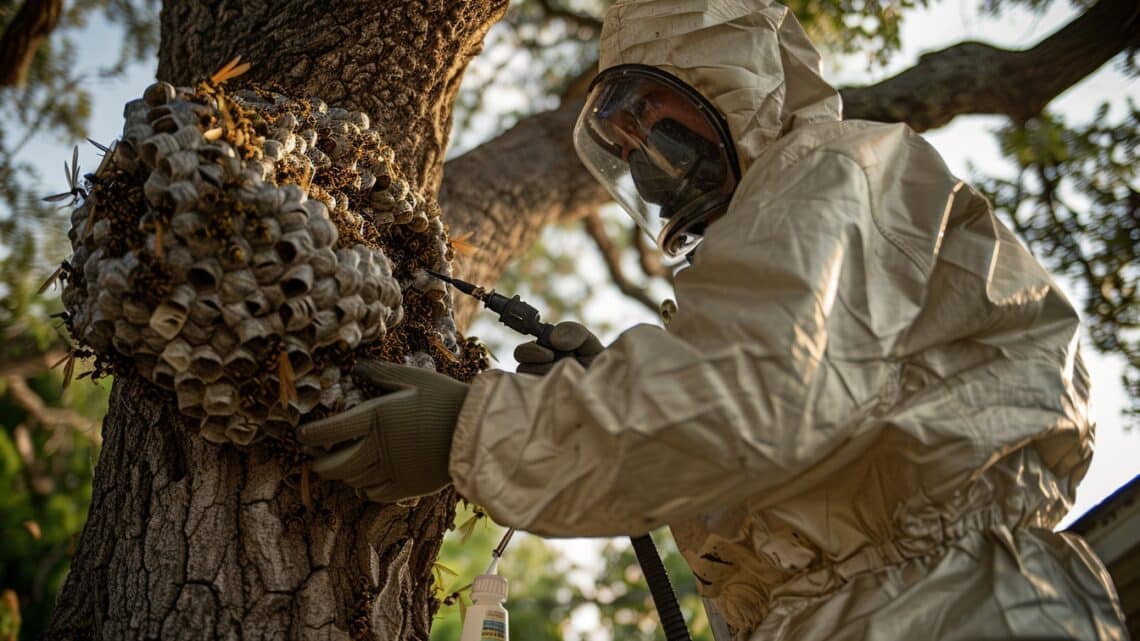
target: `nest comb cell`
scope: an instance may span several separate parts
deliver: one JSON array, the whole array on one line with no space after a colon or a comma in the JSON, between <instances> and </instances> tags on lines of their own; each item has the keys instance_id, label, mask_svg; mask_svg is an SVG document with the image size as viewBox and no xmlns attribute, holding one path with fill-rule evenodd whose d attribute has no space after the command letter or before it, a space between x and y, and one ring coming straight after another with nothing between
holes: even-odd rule
<instances>
[{"instance_id":1,"label":"nest comb cell","mask_svg":"<svg viewBox=\"0 0 1140 641\"><path fill-rule=\"evenodd\" d=\"M364 230L399 226L426 239L437 262L427 267L449 273L445 232L436 206L411 190L366 114L264 91L223 92L216 82L181 88L159 81L126 106L122 136L107 148L98 169L88 177L88 195L73 211L69 235L73 251L61 275L69 326L80 345L119 367L129 366L155 384L174 393L181 412L197 422L207 440L247 444L260 436L290 431L304 415L317 410L335 413L361 401L362 393L343 369L345 353L380 340L404 317L403 290L384 251L366 241ZM459 349L448 298L435 298L431 322L450 350ZM409 362L423 361L424 354L410 354Z\"/></svg>"}]
</instances>

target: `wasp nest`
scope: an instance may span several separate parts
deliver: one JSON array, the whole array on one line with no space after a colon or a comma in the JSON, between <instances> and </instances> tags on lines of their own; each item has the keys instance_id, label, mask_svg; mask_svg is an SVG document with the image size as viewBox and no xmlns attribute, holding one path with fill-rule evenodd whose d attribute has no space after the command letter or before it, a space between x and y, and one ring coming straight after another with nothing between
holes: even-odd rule
<instances>
[{"instance_id":1,"label":"wasp nest","mask_svg":"<svg viewBox=\"0 0 1140 641\"><path fill-rule=\"evenodd\" d=\"M247 444L260 435L289 433L304 414L337 412L362 400L362 394L347 374L356 356L382 357L430 367L480 369L480 357L459 341L442 284L419 276L422 267L448 272L450 251L437 206L412 191L365 114L329 107L317 100L295 100L269 92L244 91L231 95L208 83L181 89L160 81L126 106L123 136L107 150L97 171L87 176L88 194L71 216L73 256L63 265L63 299L71 332L96 362L96 374L133 369L158 386L174 392L181 413L198 421L205 438ZM417 316L402 333L395 330L407 308Z\"/></svg>"}]
</instances>

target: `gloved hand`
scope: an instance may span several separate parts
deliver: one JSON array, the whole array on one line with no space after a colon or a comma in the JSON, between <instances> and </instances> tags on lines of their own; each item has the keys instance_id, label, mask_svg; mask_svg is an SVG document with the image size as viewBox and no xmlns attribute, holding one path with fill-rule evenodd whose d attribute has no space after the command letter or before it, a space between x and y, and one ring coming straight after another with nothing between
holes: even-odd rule
<instances>
[{"instance_id":1,"label":"gloved hand","mask_svg":"<svg viewBox=\"0 0 1140 641\"><path fill-rule=\"evenodd\" d=\"M359 494L378 502L390 502L437 492L450 482L448 467L452 436L458 415L468 392L468 385L427 369L376 361L365 361L356 366L353 373L379 388L383 394L337 415L299 426L297 436L302 445L335 449L314 461L311 469L325 479L339 479L356 488Z\"/></svg>"},{"instance_id":2,"label":"gloved hand","mask_svg":"<svg viewBox=\"0 0 1140 641\"><path fill-rule=\"evenodd\" d=\"M554 349L565 352L571 352L576 360L585 367L589 367L595 357L603 351L604 347L596 336L581 324L571 321L565 321L557 324L550 333L549 342ZM522 373L544 375L552 368L556 360L554 351L548 347L539 345L536 340L519 345L514 351L514 357L520 364L516 371Z\"/></svg>"}]
</instances>

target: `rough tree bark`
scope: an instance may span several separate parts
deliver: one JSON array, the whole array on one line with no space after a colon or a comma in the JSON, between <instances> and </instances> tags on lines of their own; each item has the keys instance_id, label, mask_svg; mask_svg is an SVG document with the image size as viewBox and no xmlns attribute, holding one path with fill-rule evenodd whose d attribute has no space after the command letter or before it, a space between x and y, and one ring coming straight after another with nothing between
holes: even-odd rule
<instances>
[{"instance_id":1,"label":"rough tree bark","mask_svg":"<svg viewBox=\"0 0 1140 641\"><path fill-rule=\"evenodd\" d=\"M411 508L362 502L336 483L315 483L312 510L302 505L298 478L286 476L290 466L282 455L260 445L242 449L211 445L188 429L167 396L134 377L118 377L104 424L104 443L95 476L92 507L47 637L55 639L229 638L304 639L427 639L433 610L431 570L454 510L455 494L448 490ZM367 112L392 147L408 180L427 194L438 190L451 118L451 106L465 65L480 49L485 30L504 12L506 1L401 0L384 3L350 0L331 5L319 1L168 0L163 7L159 78L183 85L204 78L235 54L254 64L245 80L267 84L288 95L321 98L329 104Z\"/></svg>"}]
</instances>

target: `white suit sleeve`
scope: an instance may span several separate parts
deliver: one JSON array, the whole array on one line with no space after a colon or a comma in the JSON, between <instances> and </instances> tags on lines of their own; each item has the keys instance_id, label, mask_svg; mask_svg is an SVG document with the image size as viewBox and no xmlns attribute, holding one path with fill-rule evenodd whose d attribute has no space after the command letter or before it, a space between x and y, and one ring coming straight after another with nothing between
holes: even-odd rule
<instances>
[{"instance_id":1,"label":"white suit sleeve","mask_svg":"<svg viewBox=\"0 0 1140 641\"><path fill-rule=\"evenodd\" d=\"M453 445L451 471L458 490L502 523L553 536L637 534L716 506L729 505L766 491L792 492L797 482L811 482L859 452L866 417L873 410L884 373L878 363L918 313L932 257L913 248L937 242L939 219L934 215L915 243L891 234L889 222L875 221L870 179L855 159L833 152L816 152L780 175L786 180L775 186L744 180L726 217L712 226L695 264L677 277L678 314L668 330L640 325L624 333L586 370L566 359L543 378L493 371L478 375L462 412ZM930 186L943 208L954 183L943 170Z\"/></svg>"}]
</instances>

